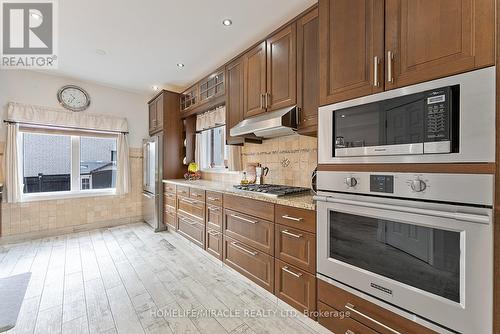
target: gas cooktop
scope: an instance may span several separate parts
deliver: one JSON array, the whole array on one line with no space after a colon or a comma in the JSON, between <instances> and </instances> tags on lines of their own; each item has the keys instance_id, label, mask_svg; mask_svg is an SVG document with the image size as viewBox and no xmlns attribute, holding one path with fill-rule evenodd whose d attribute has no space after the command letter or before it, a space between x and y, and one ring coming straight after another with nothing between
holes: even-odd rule
<instances>
[{"instance_id":1,"label":"gas cooktop","mask_svg":"<svg viewBox=\"0 0 500 334\"><path fill-rule=\"evenodd\" d=\"M274 197L278 197L295 194L309 192L310 190L309 188L297 187L281 185L265 184L257 185L259 184L250 184L246 185L234 185L233 187L237 189L247 191L260 193L267 196Z\"/></svg>"}]
</instances>

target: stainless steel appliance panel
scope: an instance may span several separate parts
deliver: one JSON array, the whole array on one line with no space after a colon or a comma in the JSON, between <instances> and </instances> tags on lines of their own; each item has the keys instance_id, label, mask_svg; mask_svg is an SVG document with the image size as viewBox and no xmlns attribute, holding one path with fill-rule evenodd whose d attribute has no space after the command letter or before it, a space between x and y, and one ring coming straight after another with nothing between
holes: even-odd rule
<instances>
[{"instance_id":1,"label":"stainless steel appliance panel","mask_svg":"<svg viewBox=\"0 0 500 334\"><path fill-rule=\"evenodd\" d=\"M318 164L341 163L430 163L475 162L495 162L495 66L474 71L384 92L325 106L319 108L318 139ZM346 147L342 149L335 149L336 144L342 143L342 138L334 138L334 111L370 104L444 87L459 85L459 107L458 152L446 153L451 151L451 143L447 141L428 141L418 144L384 145L376 145L380 138L380 133L374 133L367 137L374 140L372 144L359 143L358 147ZM373 119L375 125L381 120Z\"/></svg>"},{"instance_id":2,"label":"stainless steel appliance panel","mask_svg":"<svg viewBox=\"0 0 500 334\"><path fill-rule=\"evenodd\" d=\"M163 206L161 192L162 188L163 170L163 137L161 133L144 140L143 141L143 210L144 220L156 231L160 231L166 229L163 221L162 208Z\"/></svg>"}]
</instances>

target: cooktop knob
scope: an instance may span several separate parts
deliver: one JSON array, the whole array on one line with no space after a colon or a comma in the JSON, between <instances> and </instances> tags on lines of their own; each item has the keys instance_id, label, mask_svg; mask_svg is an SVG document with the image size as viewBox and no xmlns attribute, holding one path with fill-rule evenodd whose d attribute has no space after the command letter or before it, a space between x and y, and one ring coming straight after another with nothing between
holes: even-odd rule
<instances>
[{"instance_id":1,"label":"cooktop knob","mask_svg":"<svg viewBox=\"0 0 500 334\"><path fill-rule=\"evenodd\" d=\"M346 185L350 188L353 187L355 187L357 185L357 181L356 178L352 177L347 177L345 180Z\"/></svg>"},{"instance_id":2,"label":"cooktop knob","mask_svg":"<svg viewBox=\"0 0 500 334\"><path fill-rule=\"evenodd\" d=\"M427 186L425 182L424 181L419 179L416 179L410 182L412 183L410 184L411 188L414 192L421 192L425 190Z\"/></svg>"}]
</instances>

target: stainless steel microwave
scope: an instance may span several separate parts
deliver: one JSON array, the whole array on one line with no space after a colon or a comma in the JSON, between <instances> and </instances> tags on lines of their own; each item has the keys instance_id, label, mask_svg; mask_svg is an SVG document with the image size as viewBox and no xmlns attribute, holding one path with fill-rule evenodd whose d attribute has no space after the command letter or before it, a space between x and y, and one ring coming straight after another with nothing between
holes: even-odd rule
<instances>
[{"instance_id":1,"label":"stainless steel microwave","mask_svg":"<svg viewBox=\"0 0 500 334\"><path fill-rule=\"evenodd\" d=\"M491 67L462 74L368 96L323 107L319 111L319 163L376 163L391 162L395 163L444 162L494 162L495 150L495 68Z\"/></svg>"}]
</instances>

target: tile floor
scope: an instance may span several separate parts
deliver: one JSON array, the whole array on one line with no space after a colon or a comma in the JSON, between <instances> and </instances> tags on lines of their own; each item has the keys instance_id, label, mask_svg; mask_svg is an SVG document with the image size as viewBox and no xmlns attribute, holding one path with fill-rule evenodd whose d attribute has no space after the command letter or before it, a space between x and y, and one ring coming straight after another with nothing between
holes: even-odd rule
<instances>
[{"instance_id":1,"label":"tile floor","mask_svg":"<svg viewBox=\"0 0 500 334\"><path fill-rule=\"evenodd\" d=\"M134 224L35 240L28 242L0 246L0 277L31 271L32 276L16 327L6 333L127 333L279 333L296 334L329 332L312 320L300 314L270 294L175 233L170 232L154 233L146 224Z\"/></svg>"}]
</instances>

